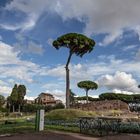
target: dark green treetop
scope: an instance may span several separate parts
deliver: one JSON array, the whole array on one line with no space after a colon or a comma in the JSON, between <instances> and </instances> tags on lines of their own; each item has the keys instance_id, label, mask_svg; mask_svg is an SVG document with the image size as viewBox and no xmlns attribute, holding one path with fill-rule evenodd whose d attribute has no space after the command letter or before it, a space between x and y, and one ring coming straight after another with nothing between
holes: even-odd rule
<instances>
[{"instance_id":1,"label":"dark green treetop","mask_svg":"<svg viewBox=\"0 0 140 140\"><path fill-rule=\"evenodd\" d=\"M91 89L91 90L95 89L99 88L98 87L97 83L96 83L92 81L82 81L77 84L79 88L82 88L86 90L87 91Z\"/></svg>"},{"instance_id":2,"label":"dark green treetop","mask_svg":"<svg viewBox=\"0 0 140 140\"><path fill-rule=\"evenodd\" d=\"M93 49L95 44L94 40L93 40L89 38L84 35L76 33L70 33L66 34L58 38L53 42L53 46L57 49L62 48L60 47L65 47L70 49L70 53L74 54L74 53L78 56L82 57L85 53L90 53Z\"/></svg>"}]
</instances>

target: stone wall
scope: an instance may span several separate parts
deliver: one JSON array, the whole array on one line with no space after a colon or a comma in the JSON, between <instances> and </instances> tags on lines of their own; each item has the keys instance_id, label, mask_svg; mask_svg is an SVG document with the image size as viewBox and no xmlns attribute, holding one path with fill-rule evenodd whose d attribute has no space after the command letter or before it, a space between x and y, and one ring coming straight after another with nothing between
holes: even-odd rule
<instances>
[{"instance_id":1,"label":"stone wall","mask_svg":"<svg viewBox=\"0 0 140 140\"><path fill-rule=\"evenodd\" d=\"M113 110L128 110L128 104L122 101L118 100L105 100L101 101L94 101L87 104L77 104L72 106L72 108L85 110L94 111L98 111Z\"/></svg>"}]
</instances>

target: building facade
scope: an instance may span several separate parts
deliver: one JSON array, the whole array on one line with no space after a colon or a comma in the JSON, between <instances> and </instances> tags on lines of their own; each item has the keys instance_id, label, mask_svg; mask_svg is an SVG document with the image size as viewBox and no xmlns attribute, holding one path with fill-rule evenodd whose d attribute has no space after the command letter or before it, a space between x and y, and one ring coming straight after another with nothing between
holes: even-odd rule
<instances>
[{"instance_id":1,"label":"building facade","mask_svg":"<svg viewBox=\"0 0 140 140\"><path fill-rule=\"evenodd\" d=\"M35 103L36 103L44 105L52 105L52 106L57 104L58 103L57 100L56 101L52 94L48 93L43 93L39 94L39 96L35 99ZM60 102L60 101L59 100L59 102ZM62 103L62 102L61 101L61 103Z\"/></svg>"}]
</instances>

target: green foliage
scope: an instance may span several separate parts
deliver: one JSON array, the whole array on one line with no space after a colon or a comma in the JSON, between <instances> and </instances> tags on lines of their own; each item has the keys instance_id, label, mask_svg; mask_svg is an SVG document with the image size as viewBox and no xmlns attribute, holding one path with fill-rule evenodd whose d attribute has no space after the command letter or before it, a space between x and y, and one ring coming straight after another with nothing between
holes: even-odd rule
<instances>
[{"instance_id":1,"label":"green foliage","mask_svg":"<svg viewBox=\"0 0 140 140\"><path fill-rule=\"evenodd\" d=\"M73 96L77 95L73 92L72 91L70 88L69 92L70 90L70 104L74 104L75 102L75 97Z\"/></svg>"},{"instance_id":2,"label":"green foliage","mask_svg":"<svg viewBox=\"0 0 140 140\"><path fill-rule=\"evenodd\" d=\"M45 112L49 112L49 111L53 110L53 107L50 105L48 105L44 107Z\"/></svg>"},{"instance_id":3,"label":"green foliage","mask_svg":"<svg viewBox=\"0 0 140 140\"><path fill-rule=\"evenodd\" d=\"M20 104L23 103L24 97L26 94L26 87L23 85L19 85L17 89L18 95L18 101Z\"/></svg>"},{"instance_id":4,"label":"green foliage","mask_svg":"<svg viewBox=\"0 0 140 140\"><path fill-rule=\"evenodd\" d=\"M59 103L57 104L52 108L55 109L64 109L65 107L63 103Z\"/></svg>"},{"instance_id":5,"label":"green foliage","mask_svg":"<svg viewBox=\"0 0 140 140\"><path fill-rule=\"evenodd\" d=\"M99 95L100 100L119 100L123 101L127 103L134 102L139 102L140 100L140 94L134 94L130 95L117 93L104 93Z\"/></svg>"},{"instance_id":6,"label":"green foliage","mask_svg":"<svg viewBox=\"0 0 140 140\"><path fill-rule=\"evenodd\" d=\"M64 35L63 35L53 42L53 46L57 49L61 48L59 47L64 47L69 48L71 53L73 54L74 52L77 56L81 56L82 57L85 53L90 52L92 51L95 44L94 40L91 39L81 34L75 33L69 33Z\"/></svg>"},{"instance_id":7,"label":"green foliage","mask_svg":"<svg viewBox=\"0 0 140 140\"><path fill-rule=\"evenodd\" d=\"M4 121L3 124L0 124L0 136L2 134L6 134L11 133L9 134L16 133L26 133L33 132L31 133L35 132L35 128L34 130L35 126L34 123L25 122L25 120L21 122L18 122L17 119L15 120L10 121L14 123L10 124L4 124Z\"/></svg>"},{"instance_id":8,"label":"green foliage","mask_svg":"<svg viewBox=\"0 0 140 140\"><path fill-rule=\"evenodd\" d=\"M18 100L18 88L17 84L15 84L13 90L12 88L11 97L10 95L11 102L12 104L16 104Z\"/></svg>"},{"instance_id":9,"label":"green foliage","mask_svg":"<svg viewBox=\"0 0 140 140\"><path fill-rule=\"evenodd\" d=\"M45 117L48 119L53 120L71 120L75 119L79 117L86 117L95 116L95 112L85 111L74 109L59 109L57 110L52 110L51 112L47 113Z\"/></svg>"},{"instance_id":10,"label":"green foliage","mask_svg":"<svg viewBox=\"0 0 140 140\"><path fill-rule=\"evenodd\" d=\"M94 98L89 96L88 99L90 101L99 101L101 99L97 98ZM76 100L80 100L78 101L82 100L86 100L86 96L82 96L80 97L76 97Z\"/></svg>"},{"instance_id":11,"label":"green foliage","mask_svg":"<svg viewBox=\"0 0 140 140\"><path fill-rule=\"evenodd\" d=\"M99 88L98 87L98 86L95 82L91 81L82 81L80 82L76 85L80 88L81 88L85 89L86 93L86 97L87 99L86 100L88 104L88 91L91 90Z\"/></svg>"},{"instance_id":12,"label":"green foliage","mask_svg":"<svg viewBox=\"0 0 140 140\"><path fill-rule=\"evenodd\" d=\"M20 108L23 104L24 100L24 96L26 95L26 87L23 85L19 85L19 86L16 84L15 84L12 90L11 95L7 97L7 105L10 109L11 108L13 107L13 113L15 110L14 109L17 109L17 105L20 113Z\"/></svg>"},{"instance_id":13,"label":"green foliage","mask_svg":"<svg viewBox=\"0 0 140 140\"><path fill-rule=\"evenodd\" d=\"M6 112L7 114L8 110L8 109L3 107L0 107L0 112Z\"/></svg>"},{"instance_id":14,"label":"green foliage","mask_svg":"<svg viewBox=\"0 0 140 140\"><path fill-rule=\"evenodd\" d=\"M37 111L39 109L44 109L44 106L36 104L25 104L23 107L23 112L32 112L32 113Z\"/></svg>"},{"instance_id":15,"label":"green foliage","mask_svg":"<svg viewBox=\"0 0 140 140\"><path fill-rule=\"evenodd\" d=\"M0 96L0 108L5 102L5 97L1 95Z\"/></svg>"},{"instance_id":16,"label":"green foliage","mask_svg":"<svg viewBox=\"0 0 140 140\"><path fill-rule=\"evenodd\" d=\"M82 81L80 82L76 85L80 88L82 88L86 90L87 91L91 89L91 90L99 88L98 87L98 86L95 82L91 81Z\"/></svg>"},{"instance_id":17,"label":"green foliage","mask_svg":"<svg viewBox=\"0 0 140 140\"><path fill-rule=\"evenodd\" d=\"M121 125L120 129L120 133L128 133L131 134L129 133L133 134L131 133L136 134L140 134L140 128L138 127L138 123L134 122L130 122L132 123L125 123Z\"/></svg>"},{"instance_id":18,"label":"green foliage","mask_svg":"<svg viewBox=\"0 0 140 140\"><path fill-rule=\"evenodd\" d=\"M25 104L23 107L23 112L33 112L31 113L35 112L40 109L44 109L46 113L47 112L48 112L55 109L61 109L65 108L64 104L60 103L57 104L53 106L49 105L46 106L37 104Z\"/></svg>"}]
</instances>

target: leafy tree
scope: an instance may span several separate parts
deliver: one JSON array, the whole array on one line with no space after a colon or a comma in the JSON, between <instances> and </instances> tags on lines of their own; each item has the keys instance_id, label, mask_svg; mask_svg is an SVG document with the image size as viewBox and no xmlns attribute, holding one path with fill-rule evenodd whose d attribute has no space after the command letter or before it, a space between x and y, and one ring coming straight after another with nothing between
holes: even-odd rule
<instances>
[{"instance_id":1,"label":"leafy tree","mask_svg":"<svg viewBox=\"0 0 140 140\"><path fill-rule=\"evenodd\" d=\"M23 107L23 112L28 112L32 113L37 111L39 109L44 109L44 106L43 105L33 104L25 104Z\"/></svg>"},{"instance_id":2,"label":"leafy tree","mask_svg":"<svg viewBox=\"0 0 140 140\"><path fill-rule=\"evenodd\" d=\"M99 94L99 98L102 100L117 100L118 99L118 95L115 93L104 93L100 95Z\"/></svg>"},{"instance_id":3,"label":"leafy tree","mask_svg":"<svg viewBox=\"0 0 140 140\"><path fill-rule=\"evenodd\" d=\"M73 92L72 91L70 88L70 104L72 104L72 106L75 102L75 97L73 96L77 95Z\"/></svg>"},{"instance_id":4,"label":"leafy tree","mask_svg":"<svg viewBox=\"0 0 140 140\"><path fill-rule=\"evenodd\" d=\"M9 113L10 112L12 104L11 96L8 96L7 99L7 104L6 108L9 109Z\"/></svg>"},{"instance_id":5,"label":"leafy tree","mask_svg":"<svg viewBox=\"0 0 140 140\"><path fill-rule=\"evenodd\" d=\"M69 65L72 55L75 54L78 56L82 57L84 54L89 53L93 50L95 44L94 40L91 39L81 34L75 33L70 33L63 35L59 37L55 40L53 42L53 46L57 49L61 48L62 47L68 48L69 49L69 53L66 64L65 68L66 70L66 108L69 108L70 106L70 98L69 100L70 94L69 90L70 88L69 68Z\"/></svg>"},{"instance_id":6,"label":"leafy tree","mask_svg":"<svg viewBox=\"0 0 140 140\"><path fill-rule=\"evenodd\" d=\"M0 106L1 108L3 104L4 106L5 101L5 97L1 95L0 96Z\"/></svg>"},{"instance_id":7,"label":"leafy tree","mask_svg":"<svg viewBox=\"0 0 140 140\"><path fill-rule=\"evenodd\" d=\"M20 112L21 105L23 105L24 99L24 97L26 93L26 87L23 85L19 85L19 86L16 84L15 84L12 90L11 94L7 99L7 105L10 109L12 105L12 110L14 113L17 107L18 107L18 111Z\"/></svg>"},{"instance_id":8,"label":"leafy tree","mask_svg":"<svg viewBox=\"0 0 140 140\"><path fill-rule=\"evenodd\" d=\"M92 81L82 81L80 82L76 85L80 88L83 88L86 92L86 100L88 104L88 91L91 90L95 89L95 91L98 87L97 83L96 83Z\"/></svg>"},{"instance_id":9,"label":"leafy tree","mask_svg":"<svg viewBox=\"0 0 140 140\"><path fill-rule=\"evenodd\" d=\"M18 101L18 88L17 84L15 84L13 89L12 90L11 94L9 98L10 104L11 102L13 112L15 112L15 107Z\"/></svg>"},{"instance_id":10,"label":"leafy tree","mask_svg":"<svg viewBox=\"0 0 140 140\"><path fill-rule=\"evenodd\" d=\"M48 105L44 106L45 113L46 112L51 112L49 111L53 110L53 106L51 105Z\"/></svg>"},{"instance_id":11,"label":"leafy tree","mask_svg":"<svg viewBox=\"0 0 140 140\"><path fill-rule=\"evenodd\" d=\"M57 104L52 108L55 109L64 109L65 107L63 103L59 103Z\"/></svg>"},{"instance_id":12,"label":"leafy tree","mask_svg":"<svg viewBox=\"0 0 140 140\"><path fill-rule=\"evenodd\" d=\"M24 101L24 97L26 94L26 87L23 85L19 85L17 90L18 94L18 101L19 111L19 113L21 109L21 105L22 105Z\"/></svg>"},{"instance_id":13,"label":"leafy tree","mask_svg":"<svg viewBox=\"0 0 140 140\"><path fill-rule=\"evenodd\" d=\"M88 101L99 101L100 99L99 98L95 98L88 96ZM81 101L82 100L86 100L87 97L85 96L79 96L81 97L76 97L76 100Z\"/></svg>"},{"instance_id":14,"label":"leafy tree","mask_svg":"<svg viewBox=\"0 0 140 140\"><path fill-rule=\"evenodd\" d=\"M127 103L136 103L140 102L140 94L134 94L130 95L126 94L114 93L103 93L99 95L100 100L119 100L123 101Z\"/></svg>"}]
</instances>

